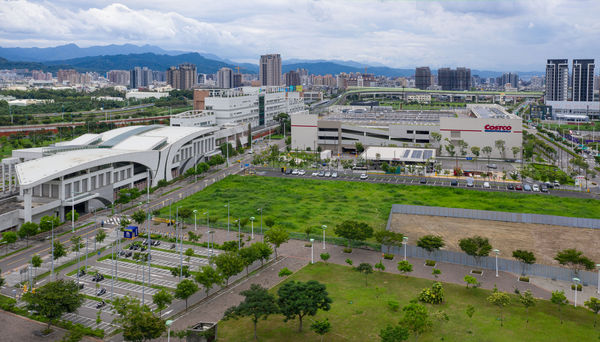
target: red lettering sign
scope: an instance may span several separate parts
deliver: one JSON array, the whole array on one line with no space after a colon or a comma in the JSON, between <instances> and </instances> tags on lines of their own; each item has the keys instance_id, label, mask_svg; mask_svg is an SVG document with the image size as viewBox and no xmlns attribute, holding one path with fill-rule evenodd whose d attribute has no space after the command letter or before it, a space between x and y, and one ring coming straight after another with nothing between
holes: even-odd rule
<instances>
[{"instance_id":1,"label":"red lettering sign","mask_svg":"<svg viewBox=\"0 0 600 342\"><path fill-rule=\"evenodd\" d=\"M511 131L512 127L510 126L503 126L497 125L499 126L489 125L489 124L484 126L484 130L487 131L503 131L501 132Z\"/></svg>"}]
</instances>

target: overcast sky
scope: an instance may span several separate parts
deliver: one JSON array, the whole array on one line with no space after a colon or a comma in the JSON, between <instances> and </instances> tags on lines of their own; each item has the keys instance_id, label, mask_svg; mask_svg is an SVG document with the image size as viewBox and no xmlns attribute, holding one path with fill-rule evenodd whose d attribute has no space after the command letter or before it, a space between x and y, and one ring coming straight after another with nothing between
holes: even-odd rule
<instances>
[{"instance_id":1,"label":"overcast sky","mask_svg":"<svg viewBox=\"0 0 600 342\"><path fill-rule=\"evenodd\" d=\"M82 46L131 43L156 45L166 49L206 52L234 60L257 63L260 53L280 53L282 58L319 59L338 59L383 64L394 67L412 67L426 65L436 68L442 66L465 66L477 69L514 71L544 70L546 58L600 58L600 0L534 0L440 1L274 0L139 0L123 1L55 0L47 1L25 0L0 0L0 47L44 47L72 43Z\"/></svg>"}]
</instances>

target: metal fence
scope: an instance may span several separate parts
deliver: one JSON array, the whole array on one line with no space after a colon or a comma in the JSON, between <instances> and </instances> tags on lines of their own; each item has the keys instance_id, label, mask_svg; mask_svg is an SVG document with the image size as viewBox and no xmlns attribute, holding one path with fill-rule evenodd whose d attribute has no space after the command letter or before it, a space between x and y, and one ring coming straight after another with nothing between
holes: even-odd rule
<instances>
[{"instance_id":1,"label":"metal fence","mask_svg":"<svg viewBox=\"0 0 600 342\"><path fill-rule=\"evenodd\" d=\"M452 217L485 220L502 221L506 222L527 223L554 225L570 227L600 229L600 219L595 219L546 215L493 211L453 208L393 204L390 214L390 219L393 214L405 214ZM388 219L387 229L389 230L391 222L392 221Z\"/></svg>"},{"instance_id":2,"label":"metal fence","mask_svg":"<svg viewBox=\"0 0 600 342\"><path fill-rule=\"evenodd\" d=\"M598 273L594 272L579 270L576 275L573 270L565 268L538 264L528 265L523 265L520 261L498 258L498 267L499 271L511 272L518 275L523 273L527 275L537 276L554 280L559 280L571 282L573 277L578 277L582 282L584 286L598 286ZM441 250L431 253L417 246L410 245L406 245L406 256L410 257L435 260L441 262L464 265L495 271L496 257L482 257L477 259L464 253L451 251ZM399 247L391 247L389 252L399 256L404 256L404 246ZM382 245L382 252L387 251L387 247Z\"/></svg>"}]
</instances>

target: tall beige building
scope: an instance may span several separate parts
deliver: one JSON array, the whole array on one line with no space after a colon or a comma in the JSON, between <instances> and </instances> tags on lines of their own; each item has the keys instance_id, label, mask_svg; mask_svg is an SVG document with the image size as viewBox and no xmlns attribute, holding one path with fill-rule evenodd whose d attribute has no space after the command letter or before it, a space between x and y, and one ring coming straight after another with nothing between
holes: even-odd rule
<instances>
[{"instance_id":1,"label":"tall beige building","mask_svg":"<svg viewBox=\"0 0 600 342\"><path fill-rule=\"evenodd\" d=\"M262 86L280 86L281 84L282 67L281 66L281 58L280 54L270 54L266 55L262 55L260 58L259 67L260 67L259 74L259 79Z\"/></svg>"},{"instance_id":2,"label":"tall beige building","mask_svg":"<svg viewBox=\"0 0 600 342\"><path fill-rule=\"evenodd\" d=\"M184 90L191 89L197 82L197 70L194 64L185 63L179 65L178 68L174 67L170 67L166 72L166 80L168 84L172 87L176 89L180 89Z\"/></svg>"}]
</instances>

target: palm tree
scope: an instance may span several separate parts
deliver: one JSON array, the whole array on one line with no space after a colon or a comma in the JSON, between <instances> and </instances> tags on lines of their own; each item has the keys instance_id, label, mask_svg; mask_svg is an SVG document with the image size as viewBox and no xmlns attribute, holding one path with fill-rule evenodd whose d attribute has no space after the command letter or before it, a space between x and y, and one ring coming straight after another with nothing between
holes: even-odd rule
<instances>
[{"instance_id":1,"label":"palm tree","mask_svg":"<svg viewBox=\"0 0 600 342\"><path fill-rule=\"evenodd\" d=\"M481 150L486 156L487 154L488 161L488 165L490 162L490 156L492 152L493 148L489 146L484 146Z\"/></svg>"}]
</instances>

